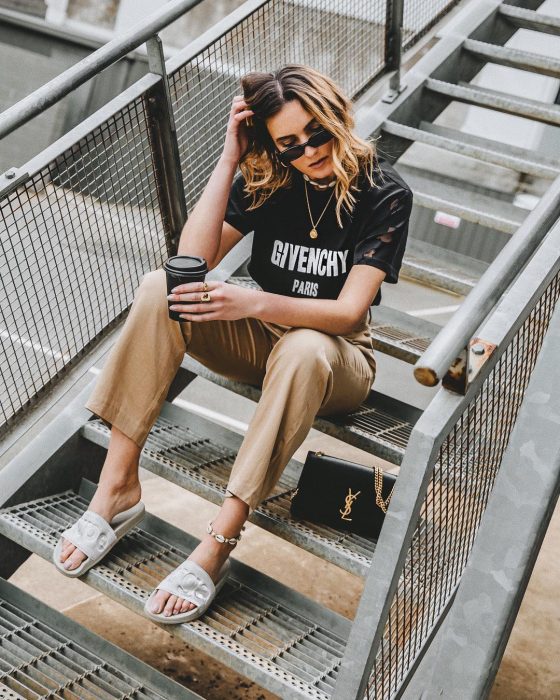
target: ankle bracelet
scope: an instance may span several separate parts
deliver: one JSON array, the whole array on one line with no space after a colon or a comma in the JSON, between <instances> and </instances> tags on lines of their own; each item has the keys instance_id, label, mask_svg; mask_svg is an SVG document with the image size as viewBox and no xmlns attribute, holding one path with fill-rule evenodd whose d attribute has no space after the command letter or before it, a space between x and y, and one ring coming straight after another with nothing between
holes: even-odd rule
<instances>
[{"instance_id":1,"label":"ankle bracelet","mask_svg":"<svg viewBox=\"0 0 560 700\"><path fill-rule=\"evenodd\" d=\"M216 533L213 529L213 521L209 521L207 526L207 530L208 534L212 535L217 541L223 544L228 544L235 547L241 538L242 534L241 532L236 536L228 538L221 534ZM241 531L246 530L244 524L241 529Z\"/></svg>"}]
</instances>

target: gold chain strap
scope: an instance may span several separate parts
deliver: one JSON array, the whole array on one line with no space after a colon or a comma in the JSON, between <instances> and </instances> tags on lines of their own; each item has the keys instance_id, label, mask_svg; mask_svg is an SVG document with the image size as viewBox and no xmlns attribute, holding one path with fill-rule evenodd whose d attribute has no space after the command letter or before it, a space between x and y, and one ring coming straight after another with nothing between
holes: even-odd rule
<instances>
[{"instance_id":1,"label":"gold chain strap","mask_svg":"<svg viewBox=\"0 0 560 700\"><path fill-rule=\"evenodd\" d=\"M393 492L395 484L394 483L391 491L385 501L382 496L383 478L383 472L380 467L374 466L375 472L374 478L375 480L376 504L385 514L387 512Z\"/></svg>"}]
</instances>

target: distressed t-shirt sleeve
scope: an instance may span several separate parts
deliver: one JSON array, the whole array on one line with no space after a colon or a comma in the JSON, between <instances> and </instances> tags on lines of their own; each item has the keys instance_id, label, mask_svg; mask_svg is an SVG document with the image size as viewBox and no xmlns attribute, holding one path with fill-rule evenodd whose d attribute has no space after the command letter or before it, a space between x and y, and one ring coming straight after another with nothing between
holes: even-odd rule
<instances>
[{"instance_id":1,"label":"distressed t-shirt sleeve","mask_svg":"<svg viewBox=\"0 0 560 700\"><path fill-rule=\"evenodd\" d=\"M361 231L354 250L353 264L366 264L380 269L386 272L385 282L397 283L407 241L409 220L411 212L413 196L411 190L391 181L379 195L379 199L375 203Z\"/></svg>"},{"instance_id":2,"label":"distressed t-shirt sleeve","mask_svg":"<svg viewBox=\"0 0 560 700\"><path fill-rule=\"evenodd\" d=\"M228 200L224 217L225 221L238 230L241 234L245 235L254 230L254 224L255 218L254 214L255 210L247 211L247 207L251 204L252 198L243 191L245 181L242 173L238 173L233 181Z\"/></svg>"}]
</instances>

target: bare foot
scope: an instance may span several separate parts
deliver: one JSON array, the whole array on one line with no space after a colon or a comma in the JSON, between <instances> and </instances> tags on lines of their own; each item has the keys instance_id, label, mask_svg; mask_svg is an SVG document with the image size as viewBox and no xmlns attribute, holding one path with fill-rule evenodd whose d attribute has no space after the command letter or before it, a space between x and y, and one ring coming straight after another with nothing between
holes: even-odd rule
<instances>
[{"instance_id":1,"label":"bare foot","mask_svg":"<svg viewBox=\"0 0 560 700\"><path fill-rule=\"evenodd\" d=\"M100 483L88 509L98 514L109 522L119 513L137 504L141 498L141 487L139 482L135 480L126 485L116 485L108 483ZM79 566L88 557L67 540L64 537L61 551L60 562L64 564L64 569L71 570Z\"/></svg>"},{"instance_id":2,"label":"bare foot","mask_svg":"<svg viewBox=\"0 0 560 700\"><path fill-rule=\"evenodd\" d=\"M214 583L216 583L219 571L228 557L233 547L216 541L212 535L208 534L201 541L188 558L201 566L208 574ZM163 611L164 616L168 617L174 614L187 612L196 607L196 604L171 594L165 591L158 591L153 601L151 610L154 614L158 614Z\"/></svg>"}]
</instances>

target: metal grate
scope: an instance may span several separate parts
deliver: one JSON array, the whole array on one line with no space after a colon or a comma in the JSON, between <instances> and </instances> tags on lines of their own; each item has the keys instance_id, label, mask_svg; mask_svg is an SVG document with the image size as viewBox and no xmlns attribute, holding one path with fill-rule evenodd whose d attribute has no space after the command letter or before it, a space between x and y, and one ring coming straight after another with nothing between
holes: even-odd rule
<instances>
[{"instance_id":1,"label":"metal grate","mask_svg":"<svg viewBox=\"0 0 560 700\"><path fill-rule=\"evenodd\" d=\"M159 266L165 258L166 249L158 207L143 101L139 97L46 165L27 181L0 201L0 429L58 376L111 324L125 312L144 273Z\"/></svg>"},{"instance_id":2,"label":"metal grate","mask_svg":"<svg viewBox=\"0 0 560 700\"><path fill-rule=\"evenodd\" d=\"M416 535L422 522L429 521L434 527L425 531L423 553L413 556L409 550L409 567L403 570L368 687L367 698L379 700L393 697L459 581L488 501L504 453L560 292L560 274L556 274L509 344L503 350L500 358L442 444L437 457L426 496L423 503Z\"/></svg>"},{"instance_id":3,"label":"metal grate","mask_svg":"<svg viewBox=\"0 0 560 700\"><path fill-rule=\"evenodd\" d=\"M319 623L307 618L290 606L246 585L232 575L228 579L209 610L200 618L176 630L186 641L206 650L216 646L236 657L237 662L272 675L303 697L324 700L331 696L345 646L345 640ZM88 573L87 582L140 613L144 602L161 579L187 558L188 552L165 541L165 522L157 520L157 535L141 527L136 527L115 546L103 561ZM71 491L0 510L0 530L33 551L39 551L43 557L50 557L60 533L86 510L88 501Z\"/></svg>"},{"instance_id":4,"label":"metal grate","mask_svg":"<svg viewBox=\"0 0 560 700\"><path fill-rule=\"evenodd\" d=\"M430 2L404 2L403 19L403 49L407 50L417 41L447 13L461 1L459 0L433 0Z\"/></svg>"},{"instance_id":5,"label":"metal grate","mask_svg":"<svg viewBox=\"0 0 560 700\"><path fill-rule=\"evenodd\" d=\"M133 697L139 700L162 700L162 696L134 681L131 677L82 646L68 639L57 630L32 617L23 610L5 601L0 601L0 698L54 698L107 700Z\"/></svg>"},{"instance_id":6,"label":"metal grate","mask_svg":"<svg viewBox=\"0 0 560 700\"><path fill-rule=\"evenodd\" d=\"M147 439L141 455L141 466L219 505L222 503L236 451L219 444L215 436L210 439L192 429L159 415ZM374 540L323 525L293 518L290 514L291 497L297 486L297 477L285 470L271 493L251 515L250 520L267 530L352 572L362 576L366 574L375 546ZM106 447L109 441L110 431L100 418L88 422L81 431L84 436Z\"/></svg>"}]
</instances>

